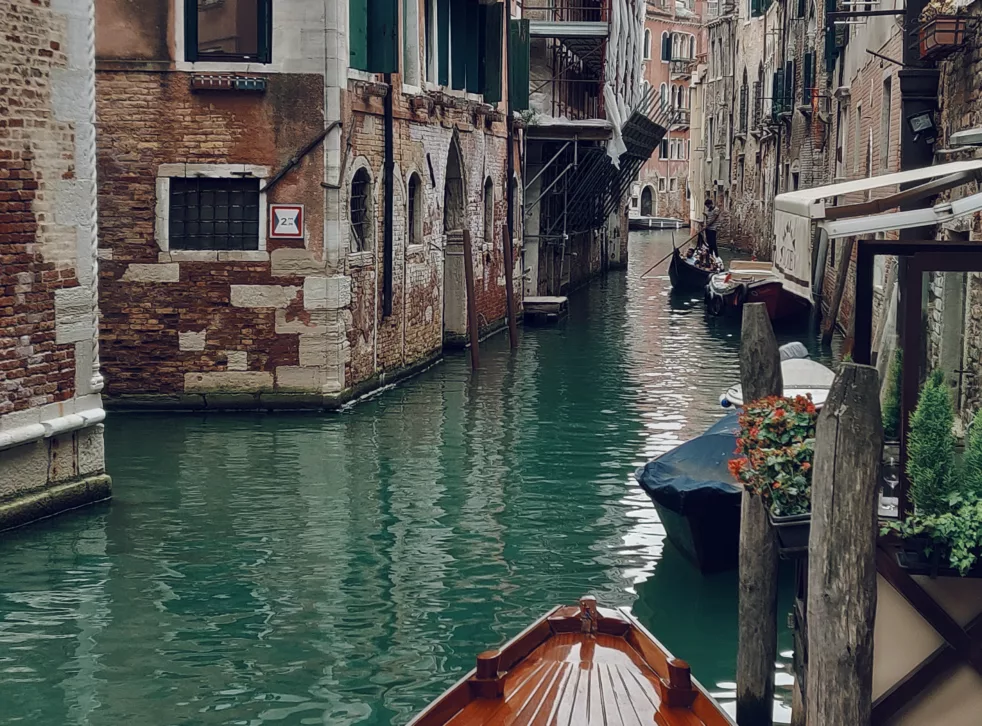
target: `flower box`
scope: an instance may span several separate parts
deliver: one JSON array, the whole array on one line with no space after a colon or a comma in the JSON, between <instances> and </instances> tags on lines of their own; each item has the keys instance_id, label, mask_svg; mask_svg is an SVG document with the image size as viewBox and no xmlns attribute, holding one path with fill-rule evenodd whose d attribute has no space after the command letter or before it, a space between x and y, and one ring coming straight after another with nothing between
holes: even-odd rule
<instances>
[{"instance_id":1,"label":"flower box","mask_svg":"<svg viewBox=\"0 0 982 726\"><path fill-rule=\"evenodd\" d=\"M782 557L791 558L807 556L808 544L810 529L811 514L780 516L768 513L769 518L777 539L779 553Z\"/></svg>"},{"instance_id":2,"label":"flower box","mask_svg":"<svg viewBox=\"0 0 982 726\"><path fill-rule=\"evenodd\" d=\"M927 60L937 60L945 58L964 47L966 40L967 22L965 17L946 15L938 15L922 24L918 30L919 36L920 58Z\"/></svg>"},{"instance_id":3,"label":"flower box","mask_svg":"<svg viewBox=\"0 0 982 726\"><path fill-rule=\"evenodd\" d=\"M949 565L949 547L933 542L929 537L921 536L904 539L896 552L897 563L911 575L924 575L932 578L941 577L959 577L982 578L982 564L978 564L963 575ZM930 554L926 553L930 548Z\"/></svg>"}]
</instances>

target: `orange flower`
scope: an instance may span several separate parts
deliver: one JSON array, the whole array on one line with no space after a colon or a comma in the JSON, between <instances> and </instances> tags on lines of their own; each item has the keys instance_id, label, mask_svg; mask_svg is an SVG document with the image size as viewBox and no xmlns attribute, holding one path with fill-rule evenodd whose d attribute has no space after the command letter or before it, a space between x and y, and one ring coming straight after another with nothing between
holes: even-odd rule
<instances>
[{"instance_id":1,"label":"orange flower","mask_svg":"<svg viewBox=\"0 0 982 726\"><path fill-rule=\"evenodd\" d=\"M774 414L773 414L775 418L779 419L784 417L785 413L784 409L779 408L775 409Z\"/></svg>"}]
</instances>

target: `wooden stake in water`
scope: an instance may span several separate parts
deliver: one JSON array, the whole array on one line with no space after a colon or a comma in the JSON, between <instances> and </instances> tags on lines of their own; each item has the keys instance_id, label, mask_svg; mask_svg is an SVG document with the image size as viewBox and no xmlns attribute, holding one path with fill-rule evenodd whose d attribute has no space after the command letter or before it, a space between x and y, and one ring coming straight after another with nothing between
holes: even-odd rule
<instances>
[{"instance_id":1,"label":"wooden stake in water","mask_svg":"<svg viewBox=\"0 0 982 726\"><path fill-rule=\"evenodd\" d=\"M513 242L508 229L508 223L502 224L503 256L503 262L505 269L506 295L506 310L509 333L510 348L518 349L518 335L514 295L513 269L514 265L513 252Z\"/></svg>"},{"instance_id":2,"label":"wooden stake in water","mask_svg":"<svg viewBox=\"0 0 982 726\"><path fill-rule=\"evenodd\" d=\"M844 363L832 386L817 423L812 492L812 517L809 541L809 563L807 607L808 659L806 709L808 726L824 726L828 724L870 725L872 703L873 641L876 600L875 542L877 531L877 501L883 437L879 395L879 375L874 367Z\"/></svg>"},{"instance_id":3,"label":"wooden stake in water","mask_svg":"<svg viewBox=\"0 0 982 726\"><path fill-rule=\"evenodd\" d=\"M466 300L468 319L468 329L470 341L470 352L472 369L477 370L479 366L479 327L476 303L472 248L470 231L466 229L462 231L463 243L465 283Z\"/></svg>"},{"instance_id":4,"label":"wooden stake in water","mask_svg":"<svg viewBox=\"0 0 982 726\"><path fill-rule=\"evenodd\" d=\"M742 726L771 726L773 719L773 704L775 663L777 655L777 610L778 556L775 536L765 507L759 497L744 491L742 499L739 553L738 647L737 670L737 722ZM783 394L783 384L778 346L764 303L744 304L743 312L740 355L741 385L745 404L770 396Z\"/></svg>"}]
</instances>

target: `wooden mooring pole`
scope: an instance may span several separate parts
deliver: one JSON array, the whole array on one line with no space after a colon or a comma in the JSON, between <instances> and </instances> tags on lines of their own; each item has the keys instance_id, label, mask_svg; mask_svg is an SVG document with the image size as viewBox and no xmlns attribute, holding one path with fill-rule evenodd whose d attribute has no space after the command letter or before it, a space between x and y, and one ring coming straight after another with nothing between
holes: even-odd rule
<instances>
[{"instance_id":1,"label":"wooden mooring pole","mask_svg":"<svg viewBox=\"0 0 982 726\"><path fill-rule=\"evenodd\" d=\"M466 301L468 320L468 330L470 342L470 353L472 370L477 370L479 366L479 327L476 303L472 248L470 231L466 229L462 231L463 245Z\"/></svg>"},{"instance_id":2,"label":"wooden mooring pole","mask_svg":"<svg viewBox=\"0 0 982 726\"><path fill-rule=\"evenodd\" d=\"M513 242L507 222L502 225L503 254L503 262L505 269L506 293L506 310L509 334L510 348L518 349L518 335L514 294L513 266L514 268Z\"/></svg>"},{"instance_id":3,"label":"wooden mooring pole","mask_svg":"<svg viewBox=\"0 0 982 726\"><path fill-rule=\"evenodd\" d=\"M773 719L773 704L775 663L777 655L777 618L778 556L776 540L764 505L759 498L744 491L742 498L739 550L739 573L737 695L736 715L739 726L771 726ZM784 393L778 345L764 303L744 304L739 360L744 404L766 397Z\"/></svg>"},{"instance_id":4,"label":"wooden mooring pole","mask_svg":"<svg viewBox=\"0 0 982 726\"><path fill-rule=\"evenodd\" d=\"M827 346L831 343L836 326L839 312L849 274L849 268L851 264L855 242L854 238L848 238L844 246L837 271L836 287L829 311L828 317L824 324L821 341L823 345ZM831 240L831 244L835 244L835 240Z\"/></svg>"},{"instance_id":5,"label":"wooden mooring pole","mask_svg":"<svg viewBox=\"0 0 982 726\"><path fill-rule=\"evenodd\" d=\"M817 423L812 492L812 516L809 543L809 565L807 607L808 652L806 708L808 726L868 726L871 720L874 618L876 607L875 543L877 532L877 499L883 437L879 398L879 377L874 367L844 363L832 386Z\"/></svg>"}]
</instances>

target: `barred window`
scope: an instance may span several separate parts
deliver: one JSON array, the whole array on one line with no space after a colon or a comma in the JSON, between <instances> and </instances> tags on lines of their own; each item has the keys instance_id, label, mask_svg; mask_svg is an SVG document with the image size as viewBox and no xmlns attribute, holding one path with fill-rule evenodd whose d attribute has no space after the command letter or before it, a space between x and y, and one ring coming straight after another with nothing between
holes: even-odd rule
<instances>
[{"instance_id":1,"label":"barred window","mask_svg":"<svg viewBox=\"0 0 982 726\"><path fill-rule=\"evenodd\" d=\"M358 252L372 249L371 230L371 180L367 170L363 168L357 171L352 181L349 203L350 213L350 220L353 242L353 251Z\"/></svg>"},{"instance_id":2,"label":"barred window","mask_svg":"<svg viewBox=\"0 0 982 726\"><path fill-rule=\"evenodd\" d=\"M171 250L258 250L260 233L259 212L260 196L259 179L221 178L170 178L168 239Z\"/></svg>"}]
</instances>

